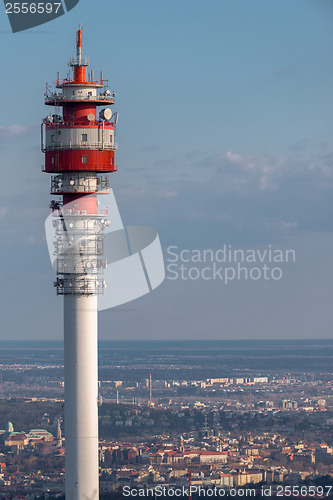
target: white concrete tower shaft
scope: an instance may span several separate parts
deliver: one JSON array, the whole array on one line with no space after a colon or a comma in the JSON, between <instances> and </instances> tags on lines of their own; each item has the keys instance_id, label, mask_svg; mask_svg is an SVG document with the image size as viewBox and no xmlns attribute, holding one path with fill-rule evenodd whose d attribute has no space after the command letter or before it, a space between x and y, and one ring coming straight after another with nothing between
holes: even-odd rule
<instances>
[{"instance_id":1,"label":"white concrete tower shaft","mask_svg":"<svg viewBox=\"0 0 333 500\"><path fill-rule=\"evenodd\" d=\"M65 361L65 423L66 445L66 500L98 500L99 471L98 462L98 408L97 404L98 392L98 369L97 346L98 325L97 320L97 296L76 296L64 295L64 339Z\"/></svg>"}]
</instances>

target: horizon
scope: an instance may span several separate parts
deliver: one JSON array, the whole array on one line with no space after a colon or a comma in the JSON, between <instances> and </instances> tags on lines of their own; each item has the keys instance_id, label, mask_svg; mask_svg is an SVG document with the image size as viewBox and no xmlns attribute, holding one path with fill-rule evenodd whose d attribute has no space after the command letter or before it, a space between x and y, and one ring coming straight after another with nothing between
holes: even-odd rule
<instances>
[{"instance_id":1,"label":"horizon","mask_svg":"<svg viewBox=\"0 0 333 500\"><path fill-rule=\"evenodd\" d=\"M161 339L137 339L133 340L129 339L102 339L98 340L98 344L103 343L126 343L130 344L141 343L149 343L153 342L160 343L181 343L185 344L190 342L197 343L222 343L226 342L243 343L259 342L262 343L266 342L271 343L277 342L280 343L290 343L294 342L298 343L307 342L305 343L322 342L333 342L333 338L330 339L326 338L306 338L272 339L252 338L254 339L245 338L243 339L167 339L169 340ZM0 344L10 343L14 343L35 342L40 344L43 343L63 343L63 339L47 339L43 340L37 339L20 339L8 340L0 339Z\"/></svg>"}]
</instances>

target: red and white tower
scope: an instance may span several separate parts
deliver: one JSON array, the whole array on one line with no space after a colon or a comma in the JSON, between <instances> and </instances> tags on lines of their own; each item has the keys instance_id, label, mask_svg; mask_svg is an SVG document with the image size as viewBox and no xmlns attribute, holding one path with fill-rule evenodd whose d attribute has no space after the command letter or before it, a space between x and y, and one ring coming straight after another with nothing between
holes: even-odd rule
<instances>
[{"instance_id":1,"label":"red and white tower","mask_svg":"<svg viewBox=\"0 0 333 500\"><path fill-rule=\"evenodd\" d=\"M82 28L77 31L76 47L77 51L76 57L70 59L70 71L64 80L57 79L55 92L46 87L45 104L53 107L53 114L44 119L42 125L42 149L45 154L45 172L51 173L51 194L58 195L60 199L51 201L54 218L53 224L56 236L54 241L57 269L57 279L55 283L57 294L64 296L65 405L66 485L66 500L99 500L98 427L98 366L97 343L97 295L103 292L104 285L103 276L103 231L108 222L106 213L99 210L97 195L108 191L108 174L117 170L114 159L116 147L115 140L115 125L118 117L108 107L114 104L114 94L109 91L101 73L100 79L95 79L92 71L86 75L87 59L81 56ZM105 106L101 111L97 111L98 106Z\"/></svg>"}]
</instances>

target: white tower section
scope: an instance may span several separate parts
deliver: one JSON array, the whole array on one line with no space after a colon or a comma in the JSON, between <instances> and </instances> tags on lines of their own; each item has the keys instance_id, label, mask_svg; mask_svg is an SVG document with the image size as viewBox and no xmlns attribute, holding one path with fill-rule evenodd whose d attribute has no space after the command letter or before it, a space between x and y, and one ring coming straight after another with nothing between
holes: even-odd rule
<instances>
[{"instance_id":1,"label":"white tower section","mask_svg":"<svg viewBox=\"0 0 333 500\"><path fill-rule=\"evenodd\" d=\"M64 295L64 337L65 359L65 414L66 456L66 500L98 500L99 496L98 437L98 408L97 404L98 394L97 323L97 295L86 296Z\"/></svg>"}]
</instances>

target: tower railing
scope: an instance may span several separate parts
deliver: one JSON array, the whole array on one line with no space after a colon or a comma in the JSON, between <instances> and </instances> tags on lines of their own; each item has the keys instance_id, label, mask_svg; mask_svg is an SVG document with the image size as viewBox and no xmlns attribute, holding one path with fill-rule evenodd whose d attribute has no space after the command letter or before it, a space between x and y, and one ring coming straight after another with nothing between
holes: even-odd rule
<instances>
[{"instance_id":1,"label":"tower railing","mask_svg":"<svg viewBox=\"0 0 333 500\"><path fill-rule=\"evenodd\" d=\"M81 121L73 121L69 122L62 120L52 120L52 121L48 118L46 118L44 122L47 128L52 129L56 128L61 129L62 127L67 128L67 127L74 128L72 127L87 128L88 124ZM102 126L102 121L98 120L93 120L95 121L89 121L89 126ZM112 127L116 124L115 123L110 121L104 121L104 128L108 127Z\"/></svg>"},{"instance_id":2,"label":"tower railing","mask_svg":"<svg viewBox=\"0 0 333 500\"><path fill-rule=\"evenodd\" d=\"M113 94L107 95L97 94L99 95L94 95L76 96L78 95L66 96L66 97L61 93L54 92L54 93L45 96L45 103L47 104L51 102L58 102L56 103L71 101L77 102L84 101L106 101L109 103L114 103L114 99Z\"/></svg>"},{"instance_id":3,"label":"tower railing","mask_svg":"<svg viewBox=\"0 0 333 500\"><path fill-rule=\"evenodd\" d=\"M117 150L118 147L117 143L112 144L104 142L104 143L87 144L83 142L84 143L79 143L75 144L71 143L67 144L58 144L44 145L42 152L50 151L63 150L82 150L83 152L86 150Z\"/></svg>"}]
</instances>

